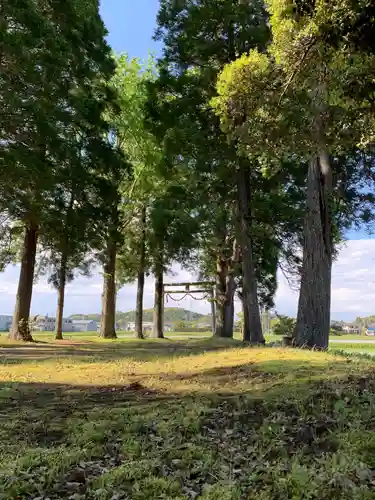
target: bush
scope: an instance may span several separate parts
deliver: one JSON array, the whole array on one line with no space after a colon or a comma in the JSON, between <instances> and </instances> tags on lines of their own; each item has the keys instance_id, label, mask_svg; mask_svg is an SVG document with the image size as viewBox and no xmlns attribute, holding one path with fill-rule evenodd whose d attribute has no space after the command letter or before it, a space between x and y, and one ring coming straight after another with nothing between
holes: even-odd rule
<instances>
[{"instance_id":1,"label":"bush","mask_svg":"<svg viewBox=\"0 0 375 500\"><path fill-rule=\"evenodd\" d=\"M330 330L330 335L335 336L339 336L343 335L343 330L340 330L334 327L331 327Z\"/></svg>"},{"instance_id":2,"label":"bush","mask_svg":"<svg viewBox=\"0 0 375 500\"><path fill-rule=\"evenodd\" d=\"M289 336L293 336L296 323L296 321L294 318L282 315L278 315L278 323L274 326L273 331L274 334L279 335Z\"/></svg>"}]
</instances>

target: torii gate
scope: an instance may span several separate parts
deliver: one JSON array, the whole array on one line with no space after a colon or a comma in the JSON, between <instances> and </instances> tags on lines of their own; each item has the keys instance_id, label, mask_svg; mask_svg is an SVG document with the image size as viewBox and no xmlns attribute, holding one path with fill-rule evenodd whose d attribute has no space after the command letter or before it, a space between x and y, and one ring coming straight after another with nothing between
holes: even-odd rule
<instances>
[{"instance_id":1,"label":"torii gate","mask_svg":"<svg viewBox=\"0 0 375 500\"><path fill-rule=\"evenodd\" d=\"M215 336L216 328L216 306L215 287L215 283L210 281L198 281L194 282L166 283L163 286L163 312L164 310L165 298L170 298L171 300L178 301L183 300L187 296L189 296L195 300L203 300L208 299L211 303L212 325L212 332ZM183 298L175 299L171 296L175 294L183 294ZM205 293L205 296L200 298L196 298L192 295ZM184 287L184 290L176 289L176 287ZM163 315L163 327L164 325L164 313ZM191 287L195 287L192 290Z\"/></svg>"}]
</instances>

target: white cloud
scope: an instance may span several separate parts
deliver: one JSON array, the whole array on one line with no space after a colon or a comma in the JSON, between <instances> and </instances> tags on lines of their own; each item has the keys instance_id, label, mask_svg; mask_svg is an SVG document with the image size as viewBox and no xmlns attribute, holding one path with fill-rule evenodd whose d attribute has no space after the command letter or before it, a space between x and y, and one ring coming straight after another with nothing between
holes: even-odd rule
<instances>
[{"instance_id":1,"label":"white cloud","mask_svg":"<svg viewBox=\"0 0 375 500\"><path fill-rule=\"evenodd\" d=\"M332 301L331 305L332 317L336 318L353 319L358 315L366 315L375 314L375 239L350 240L343 244L340 252L333 266L332 287ZM278 310L292 315L296 314L298 294L291 291L288 287L283 277L280 277L279 286L276 297L276 305Z\"/></svg>"},{"instance_id":2,"label":"white cloud","mask_svg":"<svg viewBox=\"0 0 375 500\"><path fill-rule=\"evenodd\" d=\"M375 312L375 238L365 240L350 240L343 245L340 253L333 267L332 292L332 317L337 318L349 319L354 318L358 315L367 315ZM102 278L99 273L94 273L90 278L80 276L67 286L66 303L66 314L99 312L101 304ZM19 266L9 266L4 273L0 274L0 313L11 314L13 310L19 272ZM56 306L56 292L45 280L41 280L34 286L33 295L32 310L33 314L45 314L54 315ZM298 294L290 289L285 279L280 272L279 283L276 298L276 308L279 312L292 315L296 314ZM134 309L136 293L136 283L125 286L118 294L117 309L124 311ZM210 304L206 301L196 301L189 297L177 302L169 301L167 306L178 306L197 311L206 313L210 312ZM192 281L197 278L177 265L172 267L172 273L164 278L166 282ZM153 306L154 283L152 277L146 278L144 298L145 308L149 308ZM236 310L240 310L240 305L236 303Z\"/></svg>"}]
</instances>

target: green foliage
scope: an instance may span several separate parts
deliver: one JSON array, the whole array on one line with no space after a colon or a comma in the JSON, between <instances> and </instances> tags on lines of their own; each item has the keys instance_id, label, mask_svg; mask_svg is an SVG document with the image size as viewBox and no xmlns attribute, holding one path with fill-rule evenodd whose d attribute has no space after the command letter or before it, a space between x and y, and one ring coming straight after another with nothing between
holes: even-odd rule
<instances>
[{"instance_id":1,"label":"green foliage","mask_svg":"<svg viewBox=\"0 0 375 500\"><path fill-rule=\"evenodd\" d=\"M118 97L117 101L120 111L110 115L111 125L116 131L119 148L123 150L133 169L131 182L121 187L125 198L124 210L127 210L127 200L140 202L147 201L156 190L158 167L162 159L161 150L155 138L145 125L145 106L148 98L147 85L156 79L155 62L151 56L143 65L138 59L129 59L125 53L115 57L116 71L110 83L110 87L115 91Z\"/></svg>"},{"instance_id":2,"label":"green foliage","mask_svg":"<svg viewBox=\"0 0 375 500\"><path fill-rule=\"evenodd\" d=\"M217 83L218 96L210 101L220 118L223 129L231 140L235 140L242 154L259 162L263 175L272 176L272 172L280 170L280 162L292 158L302 164L310 162L306 184L306 215L304 227L304 257L301 269L301 283L298 316L298 344L327 346L329 331L329 292L323 295L321 289L329 290L332 259L335 255L334 244L340 239L341 231L351 225L361 211L362 222L373 220L373 208L362 206L357 213L358 201L362 199L363 179L358 180L358 173L363 171L356 163L353 170L346 168L362 147L362 157L371 154L371 148L363 151L373 140L374 113L370 95L364 96L355 90L360 80L370 89L375 73L375 57L371 51L364 51L348 41L350 36L331 38L332 34L342 31L340 12L350 17L350 3L335 1L295 2L291 0L271 0L268 5L272 32L272 42L265 53L253 50L237 59L222 70ZM350 186L340 183L344 176ZM321 312L320 318L318 313L311 314L312 310ZM264 158L269 160L264 169ZM343 188L340 194L336 188Z\"/></svg>"},{"instance_id":3,"label":"green foliage","mask_svg":"<svg viewBox=\"0 0 375 500\"><path fill-rule=\"evenodd\" d=\"M156 32L156 38L162 40L165 46L165 59L172 64L177 64L176 70L183 72L187 67L192 68L193 72L204 68L206 72L216 73L222 65L231 60L238 54L242 54L257 45L262 46L267 40L269 35L267 25L264 21L266 16L263 2L258 0L250 2L234 2L230 0L224 0L214 3L202 1L184 0L177 2L173 0L162 0L157 19L158 28ZM211 61L211 66L203 67L207 61Z\"/></svg>"},{"instance_id":4,"label":"green foliage","mask_svg":"<svg viewBox=\"0 0 375 500\"><path fill-rule=\"evenodd\" d=\"M163 142L169 168L184 172L184 183L195 218L199 223L199 230L192 235L199 252L190 254L193 268L198 266L202 277L216 276L216 262L221 259L230 262L230 268L241 288L241 264L238 258L232 259L234 243L237 236L237 189L235 172L239 165L240 159L235 144L229 143L220 128L220 124L209 104L210 99L215 96L215 80L224 64L234 60L236 56L255 48L261 53L265 48L269 37L266 14L262 2L234 2L225 0L219 3L187 0L181 2L163 1L158 16L157 38L163 41L165 49L163 57L159 62L159 77L150 90L150 113L154 132ZM259 295L263 304L271 305L276 286L276 270L281 244L270 236L275 227L263 229L265 221L269 216L270 207L262 195L269 192L269 199L280 190L278 186L261 186L255 169L251 182L254 192L251 200L252 224L251 230L260 286ZM270 206L281 206L273 199Z\"/></svg>"},{"instance_id":5,"label":"green foliage","mask_svg":"<svg viewBox=\"0 0 375 500\"><path fill-rule=\"evenodd\" d=\"M174 331L182 332L186 330L190 325L185 321L177 321L174 325Z\"/></svg>"},{"instance_id":6,"label":"green foliage","mask_svg":"<svg viewBox=\"0 0 375 500\"><path fill-rule=\"evenodd\" d=\"M264 130L271 125L275 117L271 111L275 103L275 98L273 94L272 82L275 80L276 72L267 54L258 52L255 48L248 54L244 54L233 62L225 66L218 78L217 85L217 95L211 100L211 104L222 119L221 123L226 132L230 132L234 127L242 125L246 118L246 126L257 134L251 137L252 152L257 145L263 148L263 140ZM269 95L265 95L266 89Z\"/></svg>"},{"instance_id":7,"label":"green foliage","mask_svg":"<svg viewBox=\"0 0 375 500\"><path fill-rule=\"evenodd\" d=\"M174 259L178 259L185 246L191 246L191 236L195 222L188 207L184 176L178 173L171 176L165 175L163 152L158 139L146 124L146 103L148 99L148 88L156 79L155 63L151 57L143 66L137 59L129 60L125 54L116 58L117 71L110 85L119 93L120 114L114 116L112 123L118 134L119 144L132 166L132 177L120 187L122 202L120 206L121 217L126 235L120 248L117 263L117 281L122 284L134 280L140 268L141 248L145 247L143 270L147 273L155 270L160 260L165 267Z\"/></svg>"},{"instance_id":8,"label":"green foliage","mask_svg":"<svg viewBox=\"0 0 375 500\"><path fill-rule=\"evenodd\" d=\"M94 1L82 3L75 0L65 2L63 7L50 2L47 11L40 1L27 1L5 4L2 20L3 52L3 66L0 77L4 112L1 124L3 146L1 150L0 177L2 188L0 192L0 209L6 209L11 216L22 221L33 218L39 225L54 214L56 197L61 195L66 170L79 161L83 148L88 159L96 161L101 145L101 137L95 132L106 130L101 116L110 96L101 83L112 74L114 66L110 56L110 50L104 39L105 30Z\"/></svg>"},{"instance_id":9,"label":"green foliage","mask_svg":"<svg viewBox=\"0 0 375 500\"><path fill-rule=\"evenodd\" d=\"M355 321L356 324L361 324L365 326L367 326L372 323L375 323L375 315L369 315L371 316L363 317L357 317Z\"/></svg>"},{"instance_id":10,"label":"green foliage","mask_svg":"<svg viewBox=\"0 0 375 500\"><path fill-rule=\"evenodd\" d=\"M338 242L343 231L362 220L366 225L374 220L373 205L374 154L370 146L374 137L373 99L375 67L375 46L371 36L373 9L366 0L326 1L270 0L265 11L264 1L161 0L156 35L165 47L157 66L152 57L143 63L124 54L113 57L105 40L105 29L98 13L98 1L66 0L63 7L50 0L24 0L4 4L0 25L2 41L2 116L0 120L0 269L20 258L22 226L32 226L37 232L42 259L39 271L49 272L50 282L58 288L64 271L64 281L72 280L77 269L86 274L95 254L105 266L104 277L115 275L115 269L107 267L111 247L117 251L117 287L134 280L140 270L151 273L180 259L208 278L218 274L217 262L225 262L239 292L243 284L238 224L238 170L245 171L250 193L245 204L249 210L248 225L255 268L253 283L258 282L258 298L262 306L272 308L277 284L277 266L299 271L301 261L295 256L301 244L306 192L304 181L310 154L322 149L330 154L335 192L327 205L335 220L329 237Z\"/></svg>"},{"instance_id":11,"label":"green foliage","mask_svg":"<svg viewBox=\"0 0 375 500\"><path fill-rule=\"evenodd\" d=\"M331 335L342 335L343 333L343 327L341 324L335 323L331 323L330 334Z\"/></svg>"},{"instance_id":12,"label":"green foliage","mask_svg":"<svg viewBox=\"0 0 375 500\"><path fill-rule=\"evenodd\" d=\"M338 152L349 144L350 148L360 144L367 144L371 141L372 127L371 103L368 98L361 98L353 92L353 79L370 82L375 71L375 59L372 54L354 50L353 46L346 45L342 39L335 45L328 45L326 28L332 23L331 29L336 30L338 21L337 13L343 7L341 2L316 1L312 8L298 10L292 1L274 0L269 3L273 40L269 48L269 54L260 54L255 51L241 57L224 69L219 77L217 87L219 96L211 102L222 118L224 128L253 149L258 146L279 149L282 136L282 152L307 154L316 144L316 137L312 134L311 121L318 112L324 112L324 119L321 124L324 129L324 140L329 150Z\"/></svg>"},{"instance_id":13,"label":"green foliage","mask_svg":"<svg viewBox=\"0 0 375 500\"><path fill-rule=\"evenodd\" d=\"M296 325L296 321L295 318L290 317L283 315L278 315L278 320L276 324L274 325L272 330L274 335L283 335L290 336L294 334L294 330Z\"/></svg>"},{"instance_id":14,"label":"green foliage","mask_svg":"<svg viewBox=\"0 0 375 500\"><path fill-rule=\"evenodd\" d=\"M0 154L0 213L8 216L8 226L5 231L6 243L2 245L1 259L5 264L13 258L11 243L14 224L22 224L33 238L25 240L17 303L15 310L13 336L23 335L18 326L21 322L27 326L32 291L35 256L35 243L38 238L45 251L51 255L51 280L56 285L72 277L73 269L93 246L93 240L88 237L88 226L96 242L100 241L99 235L103 232L101 222L106 220L108 197L103 204L103 194L108 192L108 180L115 165L118 171L124 168L123 159L108 141L109 127L103 116L115 107L114 94L107 85L115 70L110 49L105 39L106 31L99 14L98 1L67 0L64 5L48 0L24 0L3 5L1 21L2 69L0 76L1 97L3 113L0 124L1 149ZM9 250L10 256L6 256L5 249Z\"/></svg>"}]
</instances>

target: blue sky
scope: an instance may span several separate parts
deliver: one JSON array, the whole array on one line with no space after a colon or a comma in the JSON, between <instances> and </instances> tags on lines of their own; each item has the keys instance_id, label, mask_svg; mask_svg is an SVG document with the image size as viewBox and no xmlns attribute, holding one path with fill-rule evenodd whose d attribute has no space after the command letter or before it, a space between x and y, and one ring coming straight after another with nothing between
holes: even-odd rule
<instances>
[{"instance_id":1,"label":"blue sky","mask_svg":"<svg viewBox=\"0 0 375 500\"><path fill-rule=\"evenodd\" d=\"M374 313L375 281L375 268L374 263L375 241L363 232L351 232L347 235L350 240L344 247L334 265L332 285L332 318L353 319L358 315L368 315ZM145 59L150 51L160 54L161 46L152 40L159 0L101 0L101 14L109 32L108 41L116 52L127 52L129 56ZM80 277L68 286L65 311L67 316L74 313L90 313L100 311L102 280L100 274L96 273L89 279ZM0 275L0 314L12 314L19 275L19 266L9 266L6 271ZM56 307L56 292L42 279L33 289L32 313L54 315ZM289 288L285 280L281 275L276 300L276 307L281 313L295 315L298 295ZM134 309L135 302L136 286L132 284L123 288L118 294L117 309L123 311ZM208 303L193 301L187 299L179 304L183 307L203 312L209 312L210 307ZM145 290L145 308L153 307L153 280L148 277ZM188 281L193 278L186 272L175 266L173 278L169 277L168 281Z\"/></svg>"},{"instance_id":2,"label":"blue sky","mask_svg":"<svg viewBox=\"0 0 375 500\"><path fill-rule=\"evenodd\" d=\"M146 58L149 52L160 53L161 47L159 43L153 41L152 38L156 23L156 17L159 5L159 0L101 0L101 14L104 21L109 32L108 39L110 44L116 52L127 52L132 57Z\"/></svg>"}]
</instances>

